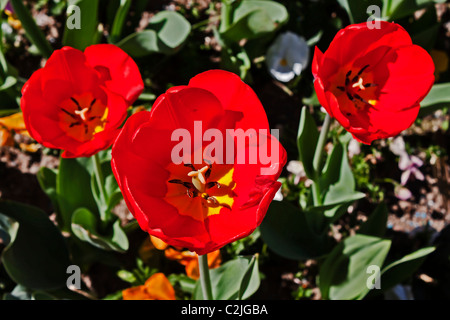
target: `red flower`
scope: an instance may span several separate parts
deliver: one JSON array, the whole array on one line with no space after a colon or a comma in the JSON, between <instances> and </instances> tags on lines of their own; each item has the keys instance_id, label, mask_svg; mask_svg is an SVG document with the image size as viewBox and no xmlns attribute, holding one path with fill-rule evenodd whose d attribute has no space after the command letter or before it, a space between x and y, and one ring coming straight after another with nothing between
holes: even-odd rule
<instances>
[{"instance_id":1,"label":"red flower","mask_svg":"<svg viewBox=\"0 0 450 320\"><path fill-rule=\"evenodd\" d=\"M119 132L119 127L126 118L128 106L134 102L143 90L143 82L136 64L126 53L116 46L107 44L89 46L84 52L68 47L56 50L48 60L45 67L35 72L23 87L22 92L21 106L26 126L31 136L46 147L65 150L62 156L66 158L83 157L88 157L110 146Z\"/></svg>"},{"instance_id":2,"label":"red flower","mask_svg":"<svg viewBox=\"0 0 450 320\"><path fill-rule=\"evenodd\" d=\"M406 129L414 122L418 114L421 100L426 96L434 82L434 64L429 54L422 48L413 44L407 32L398 24L386 22L381 22L381 29L368 29L366 23L351 25L338 32L325 54L316 47L312 67L312 71L315 78L314 85L319 101L329 114L338 120L342 126L358 140L369 145L373 140L385 138L394 136Z\"/></svg>"},{"instance_id":3,"label":"red flower","mask_svg":"<svg viewBox=\"0 0 450 320\"><path fill-rule=\"evenodd\" d=\"M286 153L277 140L270 135L267 117L262 106L254 92L234 74L219 70L203 72L192 79L188 86L173 87L158 98L150 112L143 111L135 114L128 119L113 146L112 155L112 168L128 206L143 230L173 246L184 247L201 255L215 250L233 241L249 235L261 222L280 184L276 181L286 161ZM174 141L172 135L176 129L185 129L190 135L205 137L214 129L225 139L230 137L230 129L248 131L253 129L255 134L243 145L239 145L236 138L230 140L237 143L229 149L227 142L208 155L209 141L197 143L195 137L188 144L193 152L183 152L184 162L177 164L172 160L173 154L180 142ZM271 163L259 160L252 164L248 161L238 161L239 154L246 159L267 147L278 152ZM221 150L225 158L234 161L218 161ZM274 170L262 174L262 169L270 167Z\"/></svg>"}]
</instances>

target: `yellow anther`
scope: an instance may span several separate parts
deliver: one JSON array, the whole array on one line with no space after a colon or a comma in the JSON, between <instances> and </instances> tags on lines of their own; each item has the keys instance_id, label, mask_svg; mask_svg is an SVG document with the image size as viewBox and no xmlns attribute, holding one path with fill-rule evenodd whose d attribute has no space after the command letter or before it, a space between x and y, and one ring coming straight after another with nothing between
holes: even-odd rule
<instances>
[{"instance_id":1,"label":"yellow anther","mask_svg":"<svg viewBox=\"0 0 450 320\"><path fill-rule=\"evenodd\" d=\"M352 88L358 87L362 90L366 89L365 88L363 84L363 78L361 77L359 77L358 82L354 83L352 86Z\"/></svg>"}]
</instances>

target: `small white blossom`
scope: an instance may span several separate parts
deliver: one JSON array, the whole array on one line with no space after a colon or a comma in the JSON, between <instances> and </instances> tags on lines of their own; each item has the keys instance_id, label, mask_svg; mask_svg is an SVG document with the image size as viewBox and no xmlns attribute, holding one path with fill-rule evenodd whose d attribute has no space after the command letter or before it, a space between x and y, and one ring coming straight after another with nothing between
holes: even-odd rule
<instances>
[{"instance_id":1,"label":"small white blossom","mask_svg":"<svg viewBox=\"0 0 450 320\"><path fill-rule=\"evenodd\" d=\"M292 32L288 31L287 32L280 34L269 48L266 55L266 61L269 72L276 80L283 82L288 82L296 76L300 75L301 71L306 68L309 58L309 48L304 38Z\"/></svg>"},{"instance_id":2,"label":"small white blossom","mask_svg":"<svg viewBox=\"0 0 450 320\"><path fill-rule=\"evenodd\" d=\"M294 160L290 161L289 160L288 166L287 164L286 170L295 176L294 180L294 184L298 184L300 182L301 178L306 177L306 173L303 166L302 162Z\"/></svg>"}]
</instances>

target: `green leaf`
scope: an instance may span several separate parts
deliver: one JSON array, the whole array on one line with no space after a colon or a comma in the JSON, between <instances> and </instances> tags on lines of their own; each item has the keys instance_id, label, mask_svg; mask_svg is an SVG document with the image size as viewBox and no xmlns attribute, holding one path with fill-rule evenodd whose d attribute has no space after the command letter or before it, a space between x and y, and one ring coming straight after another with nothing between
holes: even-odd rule
<instances>
[{"instance_id":1,"label":"green leaf","mask_svg":"<svg viewBox=\"0 0 450 320\"><path fill-rule=\"evenodd\" d=\"M57 175L57 171L50 169L46 167L41 167L36 176L37 176L38 181L42 190L48 195L53 205L55 212L59 212L57 195L56 188Z\"/></svg>"},{"instance_id":2,"label":"green leaf","mask_svg":"<svg viewBox=\"0 0 450 320\"><path fill-rule=\"evenodd\" d=\"M112 172L111 164L110 160L106 160L101 162L101 168L103 176L105 179L106 203L102 199L96 180L95 174L91 174L91 187L93 194L95 200L99 211L110 212L120 201L123 197L119 187L115 178Z\"/></svg>"},{"instance_id":3,"label":"green leaf","mask_svg":"<svg viewBox=\"0 0 450 320\"><path fill-rule=\"evenodd\" d=\"M136 57L142 57L154 53L160 53L169 55L177 52L185 42L191 30L191 25L181 14L171 11L162 11L157 14L150 20L150 24L146 30L131 34L116 44L130 55Z\"/></svg>"},{"instance_id":4,"label":"green leaf","mask_svg":"<svg viewBox=\"0 0 450 320\"><path fill-rule=\"evenodd\" d=\"M274 1L250 0L244 0L239 2L237 7L233 6L232 21L228 26L222 23L220 29L220 37L228 41L236 43L243 39L247 39L249 40L259 38L275 32L277 30L288 21L289 15L285 7L281 4Z\"/></svg>"},{"instance_id":5,"label":"green leaf","mask_svg":"<svg viewBox=\"0 0 450 320\"><path fill-rule=\"evenodd\" d=\"M389 0L383 0L383 16L388 17L390 21L398 20L401 18L411 15L416 11L434 3L444 3L445 0Z\"/></svg>"},{"instance_id":6,"label":"green leaf","mask_svg":"<svg viewBox=\"0 0 450 320\"><path fill-rule=\"evenodd\" d=\"M27 38L38 48L40 52L44 57L49 58L53 51L52 47L46 39L44 34L40 28L37 25L28 9L25 6L22 0L9 0L13 8L15 13L20 21L26 33Z\"/></svg>"},{"instance_id":7,"label":"green leaf","mask_svg":"<svg viewBox=\"0 0 450 320\"><path fill-rule=\"evenodd\" d=\"M352 24L357 23L364 22L368 20L369 15L367 12L367 8L371 5L376 5L381 8L382 0L375 1L371 0L338 0L338 2L346 11L349 17Z\"/></svg>"},{"instance_id":8,"label":"green leaf","mask_svg":"<svg viewBox=\"0 0 450 320\"><path fill-rule=\"evenodd\" d=\"M365 194L360 192L355 191L355 180L351 169L349 165L347 151L347 143L336 142L332 152L328 159L320 180L321 188L325 193L322 208L330 209L338 205L355 201L365 197Z\"/></svg>"},{"instance_id":9,"label":"green leaf","mask_svg":"<svg viewBox=\"0 0 450 320\"><path fill-rule=\"evenodd\" d=\"M235 300L239 298L240 294L242 299L246 299L256 292L260 284L260 279L258 269L258 265L256 257L252 256L240 256L227 262L218 268L210 270L211 281L214 299L219 300ZM194 298L197 300L202 300L203 296L200 281L198 281L194 292Z\"/></svg>"},{"instance_id":10,"label":"green leaf","mask_svg":"<svg viewBox=\"0 0 450 320\"><path fill-rule=\"evenodd\" d=\"M318 129L314 120L307 108L303 106L301 113L300 121L299 126L297 138L297 144L299 153L299 157L302 162L306 173L309 178L315 178L315 171L313 165L313 160L316 147L319 136Z\"/></svg>"},{"instance_id":11,"label":"green leaf","mask_svg":"<svg viewBox=\"0 0 450 320\"><path fill-rule=\"evenodd\" d=\"M256 292L260 284L259 270L258 265L258 256L254 255L251 260L248 266L247 270L242 279L239 291L238 300L243 300L251 296L255 292Z\"/></svg>"},{"instance_id":12,"label":"green leaf","mask_svg":"<svg viewBox=\"0 0 450 320\"><path fill-rule=\"evenodd\" d=\"M15 77L11 76L7 76L7 77L3 83L0 87L0 91L2 91L12 87L13 86L17 83L17 79Z\"/></svg>"},{"instance_id":13,"label":"green leaf","mask_svg":"<svg viewBox=\"0 0 450 320\"><path fill-rule=\"evenodd\" d=\"M122 253L128 250L129 243L126 235L120 225L120 220L116 220L112 226L112 228L107 229L107 234L101 234L98 230L98 218L92 212L85 208L79 208L74 213L72 217L72 231L79 239L87 242L98 248L120 252Z\"/></svg>"},{"instance_id":14,"label":"green leaf","mask_svg":"<svg viewBox=\"0 0 450 320\"><path fill-rule=\"evenodd\" d=\"M98 23L98 12L99 0L69 0L68 10L72 4L80 8L73 11L71 15L67 17L68 22L71 22L71 20L80 19L80 28L78 29L75 27L71 29L72 23L66 23L66 25L63 37L63 44L66 46L70 46L77 49L82 50L91 45L98 43L99 39Z\"/></svg>"},{"instance_id":15,"label":"green leaf","mask_svg":"<svg viewBox=\"0 0 450 320\"><path fill-rule=\"evenodd\" d=\"M65 241L59 230L49 219L47 214L37 208L9 201L0 201L0 213L16 221L18 225L15 236L11 237L11 241L3 251L1 256L1 260L9 276L17 283L34 290L49 290L59 288L65 285L67 277L66 270L70 263L69 256Z\"/></svg>"},{"instance_id":16,"label":"green leaf","mask_svg":"<svg viewBox=\"0 0 450 320\"><path fill-rule=\"evenodd\" d=\"M449 82L443 83L433 85L433 86L428 94L420 104L421 106L419 113L419 117L423 117L432 113L437 110L441 109L445 107L450 107L450 83Z\"/></svg>"},{"instance_id":17,"label":"green leaf","mask_svg":"<svg viewBox=\"0 0 450 320\"><path fill-rule=\"evenodd\" d=\"M365 222L359 227L358 233L367 235L380 237L384 236L386 230L388 215L388 209L385 203L380 203Z\"/></svg>"},{"instance_id":18,"label":"green leaf","mask_svg":"<svg viewBox=\"0 0 450 320\"><path fill-rule=\"evenodd\" d=\"M409 278L420 266L428 255L434 251L436 247L427 247L418 250L412 253L407 255L400 259L390 264L383 269L381 273L381 287L383 291L387 290L391 288L397 284Z\"/></svg>"},{"instance_id":19,"label":"green leaf","mask_svg":"<svg viewBox=\"0 0 450 320\"><path fill-rule=\"evenodd\" d=\"M120 38L124 24L125 21L132 2L131 0L120 0L120 4L115 16L111 29L109 40L112 43L116 43Z\"/></svg>"},{"instance_id":20,"label":"green leaf","mask_svg":"<svg viewBox=\"0 0 450 320\"><path fill-rule=\"evenodd\" d=\"M97 212L97 206L92 193L91 186L91 173L91 159L87 158L69 159L61 157L60 162L59 169L56 181L56 191L60 213L59 217L62 230L69 231L72 219L72 214L79 208L83 207L93 212Z\"/></svg>"},{"instance_id":21,"label":"green leaf","mask_svg":"<svg viewBox=\"0 0 450 320\"><path fill-rule=\"evenodd\" d=\"M316 234L311 228L309 224L307 215L322 214L319 212L306 212L285 201L273 201L270 205L267 213L260 227L261 237L270 249L279 255L286 258L296 260L304 260L319 257L329 252L334 241L325 233L321 234Z\"/></svg>"},{"instance_id":22,"label":"green leaf","mask_svg":"<svg viewBox=\"0 0 450 320\"><path fill-rule=\"evenodd\" d=\"M382 266L391 245L391 241L379 238L357 234L347 238L337 245L324 261L319 272L319 285L323 299L344 300L356 299L366 294L369 290L367 283L368 276L367 269L370 265Z\"/></svg>"}]
</instances>

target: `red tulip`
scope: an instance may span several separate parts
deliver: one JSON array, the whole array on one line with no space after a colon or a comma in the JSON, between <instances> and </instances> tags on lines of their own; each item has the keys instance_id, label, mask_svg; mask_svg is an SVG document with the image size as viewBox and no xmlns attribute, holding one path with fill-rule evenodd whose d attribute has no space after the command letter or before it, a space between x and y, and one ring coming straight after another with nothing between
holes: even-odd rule
<instances>
[{"instance_id":1,"label":"red tulip","mask_svg":"<svg viewBox=\"0 0 450 320\"><path fill-rule=\"evenodd\" d=\"M64 150L62 156L66 158L87 157L109 147L117 136L120 126L126 118L128 108L138 97L143 90L143 82L137 66L133 60L123 51L114 45L102 44L88 47L84 52L68 47L56 50L48 60L44 68L37 70L25 84L22 90L21 106L26 126L31 136L37 141L46 147Z\"/></svg>"},{"instance_id":2,"label":"red tulip","mask_svg":"<svg viewBox=\"0 0 450 320\"><path fill-rule=\"evenodd\" d=\"M143 230L173 246L184 247L201 255L211 252L233 241L250 235L261 222L280 184L277 180L286 161L286 154L282 146L270 133L266 114L255 93L235 75L225 71L215 70L202 73L193 78L187 86L173 87L158 98L150 112L143 111L130 116L112 147L112 168L130 210ZM230 139L230 129L247 131L253 129L255 134L241 146L234 137L232 148L228 142L218 146L215 153L208 151L212 144L223 138ZM180 143L176 134L178 128L195 137L186 144L193 149L183 154L183 162L173 161L174 151ZM243 154L247 160L265 148L270 148L272 157L270 164L260 159L256 162L240 161ZM212 130L216 132L215 140L206 138ZM224 157L227 161L219 161L221 151ZM199 143L195 136L203 138ZM269 166L272 170L265 172Z\"/></svg>"},{"instance_id":3,"label":"red tulip","mask_svg":"<svg viewBox=\"0 0 450 320\"><path fill-rule=\"evenodd\" d=\"M351 25L340 31L332 41L327 51L323 54L316 46L312 67L312 71L315 78L314 85L319 101L329 114L338 120L341 125L359 141L369 145L374 140L394 136L411 126L418 114L421 100L427 95L434 82L434 64L429 54L422 48L413 44L409 35L402 27L394 23L380 22L381 29L368 29L366 23Z\"/></svg>"}]
</instances>

